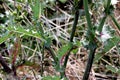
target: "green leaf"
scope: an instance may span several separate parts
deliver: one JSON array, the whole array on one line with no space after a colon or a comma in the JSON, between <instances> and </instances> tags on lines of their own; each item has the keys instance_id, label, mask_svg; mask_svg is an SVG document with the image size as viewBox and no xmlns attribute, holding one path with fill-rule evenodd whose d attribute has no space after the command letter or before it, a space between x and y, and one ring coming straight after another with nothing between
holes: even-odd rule
<instances>
[{"instance_id":1,"label":"green leaf","mask_svg":"<svg viewBox=\"0 0 120 80\"><path fill-rule=\"evenodd\" d=\"M68 0L60 0L60 2L64 3Z\"/></svg>"},{"instance_id":2,"label":"green leaf","mask_svg":"<svg viewBox=\"0 0 120 80\"><path fill-rule=\"evenodd\" d=\"M36 31L31 29L25 29L21 27L23 26L17 26L16 28L10 27L7 28L7 30L15 32L24 34L25 35L34 37L39 39L44 40L42 37L42 35Z\"/></svg>"},{"instance_id":3,"label":"green leaf","mask_svg":"<svg viewBox=\"0 0 120 80\"><path fill-rule=\"evenodd\" d=\"M64 58L65 56L70 49L71 49L73 45L70 41L68 44L61 47L58 51L58 52L57 56L59 61L57 65L55 65L55 69L60 72L63 72L64 71L63 66L61 69L60 64L62 60L63 62L62 58L63 60L63 56Z\"/></svg>"},{"instance_id":4,"label":"green leaf","mask_svg":"<svg viewBox=\"0 0 120 80\"><path fill-rule=\"evenodd\" d=\"M72 48L73 44L71 42L69 43L68 44L61 47L61 49L59 49L58 54L58 59L62 59L60 58L64 55Z\"/></svg>"},{"instance_id":5,"label":"green leaf","mask_svg":"<svg viewBox=\"0 0 120 80\"><path fill-rule=\"evenodd\" d=\"M103 57L104 53L96 53L94 60L94 63L97 62Z\"/></svg>"},{"instance_id":6,"label":"green leaf","mask_svg":"<svg viewBox=\"0 0 120 80\"><path fill-rule=\"evenodd\" d=\"M80 41L76 41L73 45L73 50L72 51L75 55L78 51L78 47L82 46L81 45L81 42Z\"/></svg>"},{"instance_id":7,"label":"green leaf","mask_svg":"<svg viewBox=\"0 0 120 80\"><path fill-rule=\"evenodd\" d=\"M104 0L103 3L103 5L105 9L109 9L109 8L111 1L112 0Z\"/></svg>"},{"instance_id":8,"label":"green leaf","mask_svg":"<svg viewBox=\"0 0 120 80\"><path fill-rule=\"evenodd\" d=\"M107 17L108 16L104 16L102 19L98 28L99 33L101 33L104 25L105 21Z\"/></svg>"},{"instance_id":9,"label":"green leaf","mask_svg":"<svg viewBox=\"0 0 120 80\"><path fill-rule=\"evenodd\" d=\"M117 69L114 67L110 65L108 65L106 66L107 70L109 70L115 73L117 72Z\"/></svg>"},{"instance_id":10,"label":"green leaf","mask_svg":"<svg viewBox=\"0 0 120 80\"><path fill-rule=\"evenodd\" d=\"M60 79L60 76L46 76L45 78L44 76L42 80L68 80L66 78Z\"/></svg>"},{"instance_id":11,"label":"green leaf","mask_svg":"<svg viewBox=\"0 0 120 80\"><path fill-rule=\"evenodd\" d=\"M45 41L46 39L45 45L46 47L50 47L51 46L51 42L52 42L51 38L46 38Z\"/></svg>"},{"instance_id":12,"label":"green leaf","mask_svg":"<svg viewBox=\"0 0 120 80\"><path fill-rule=\"evenodd\" d=\"M103 52L104 50L104 53L108 51L113 47L119 43L120 41L120 37L114 36L114 37L110 39L107 41L106 42L103 48L104 48Z\"/></svg>"},{"instance_id":13,"label":"green leaf","mask_svg":"<svg viewBox=\"0 0 120 80\"><path fill-rule=\"evenodd\" d=\"M60 77L58 76L46 76L45 78L44 76L42 80L61 80ZM68 80L64 78L65 79L61 79L64 80Z\"/></svg>"},{"instance_id":14,"label":"green leaf","mask_svg":"<svg viewBox=\"0 0 120 80\"><path fill-rule=\"evenodd\" d=\"M33 15L35 18L36 19L37 19L41 16L43 9L44 6L42 1L41 3L40 0L35 0L35 2L33 6L32 5Z\"/></svg>"},{"instance_id":15,"label":"green leaf","mask_svg":"<svg viewBox=\"0 0 120 80\"><path fill-rule=\"evenodd\" d=\"M107 41L106 42L104 45L103 50L102 52L96 54L94 60L94 62L96 62L101 59L104 55L104 53L109 52L107 51L112 50L110 49L117 45L120 41L120 37L114 36L114 37L110 39Z\"/></svg>"},{"instance_id":16,"label":"green leaf","mask_svg":"<svg viewBox=\"0 0 120 80\"><path fill-rule=\"evenodd\" d=\"M34 30L30 29L24 29L23 26L16 26L12 27L14 26L5 27L5 28L0 26L0 28L3 28L9 31L10 31L23 34L24 35L25 35L37 38L44 41L46 40L43 38L43 34L41 34Z\"/></svg>"},{"instance_id":17,"label":"green leaf","mask_svg":"<svg viewBox=\"0 0 120 80\"><path fill-rule=\"evenodd\" d=\"M120 30L120 25L119 24L113 15L110 15L113 21L119 30Z\"/></svg>"},{"instance_id":18,"label":"green leaf","mask_svg":"<svg viewBox=\"0 0 120 80\"><path fill-rule=\"evenodd\" d=\"M10 32L6 32L3 36L0 37L0 44L7 40L8 39L13 35L13 32L11 30Z\"/></svg>"},{"instance_id":19,"label":"green leaf","mask_svg":"<svg viewBox=\"0 0 120 80\"><path fill-rule=\"evenodd\" d=\"M110 14L109 13L110 8L111 0L103 0L108 2L106 2L107 6L105 8L106 14Z\"/></svg>"},{"instance_id":20,"label":"green leaf","mask_svg":"<svg viewBox=\"0 0 120 80\"><path fill-rule=\"evenodd\" d=\"M117 73L120 74L120 69L119 70L118 68Z\"/></svg>"},{"instance_id":21,"label":"green leaf","mask_svg":"<svg viewBox=\"0 0 120 80\"><path fill-rule=\"evenodd\" d=\"M77 49L75 49L72 51L75 55L78 51L78 47Z\"/></svg>"},{"instance_id":22,"label":"green leaf","mask_svg":"<svg viewBox=\"0 0 120 80\"><path fill-rule=\"evenodd\" d=\"M24 65L29 66L38 66L40 65L34 62L29 61L25 61Z\"/></svg>"}]
</instances>

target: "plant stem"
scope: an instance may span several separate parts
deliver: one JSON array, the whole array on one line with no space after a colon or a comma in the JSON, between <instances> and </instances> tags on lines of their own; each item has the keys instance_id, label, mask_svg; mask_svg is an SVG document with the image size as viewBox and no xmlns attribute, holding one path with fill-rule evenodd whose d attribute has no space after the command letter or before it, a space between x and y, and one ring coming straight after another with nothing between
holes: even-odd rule
<instances>
[{"instance_id":1,"label":"plant stem","mask_svg":"<svg viewBox=\"0 0 120 80\"><path fill-rule=\"evenodd\" d=\"M108 0L107 3L107 5L106 10L105 10L107 15L109 15L110 6L111 4L111 0Z\"/></svg>"},{"instance_id":2,"label":"plant stem","mask_svg":"<svg viewBox=\"0 0 120 80\"><path fill-rule=\"evenodd\" d=\"M65 70L67 63L70 53L72 50L72 48L66 53L65 60L64 64L62 68L63 68L63 72L59 73L61 74L61 78L65 77Z\"/></svg>"},{"instance_id":3,"label":"plant stem","mask_svg":"<svg viewBox=\"0 0 120 80\"><path fill-rule=\"evenodd\" d=\"M70 38L70 42L73 42L73 40L76 29L79 17L79 11L77 9L75 13L74 23L72 28L72 32ZM69 56L72 48L71 48L65 58L64 67L66 67Z\"/></svg>"},{"instance_id":4,"label":"plant stem","mask_svg":"<svg viewBox=\"0 0 120 80\"><path fill-rule=\"evenodd\" d=\"M76 29L79 17L79 10L77 9L75 13L74 22L73 24L72 31L70 38L70 42L73 42L73 40ZM65 61L63 67L63 72L61 72L61 77L62 79L65 75L65 70L68 60L71 50L72 52L73 47L71 47L71 48L68 52L65 57Z\"/></svg>"},{"instance_id":5,"label":"plant stem","mask_svg":"<svg viewBox=\"0 0 120 80\"><path fill-rule=\"evenodd\" d=\"M88 30L92 30L92 25L89 12L88 5L88 0L83 0L83 3L85 11L86 21L87 19Z\"/></svg>"},{"instance_id":6,"label":"plant stem","mask_svg":"<svg viewBox=\"0 0 120 80\"><path fill-rule=\"evenodd\" d=\"M43 69L44 59L44 52L45 46L43 42L42 53L42 60L41 65L42 63L41 68L41 76L43 76L44 68Z\"/></svg>"},{"instance_id":7,"label":"plant stem","mask_svg":"<svg viewBox=\"0 0 120 80\"><path fill-rule=\"evenodd\" d=\"M70 38L70 42L73 42L73 39L75 32L78 21L79 17L79 10L76 10L75 14L74 23L72 28L72 32Z\"/></svg>"},{"instance_id":8,"label":"plant stem","mask_svg":"<svg viewBox=\"0 0 120 80\"><path fill-rule=\"evenodd\" d=\"M102 18L104 19L102 19L98 28L99 33L103 32L102 31L103 26L107 17L106 15L105 17Z\"/></svg>"},{"instance_id":9,"label":"plant stem","mask_svg":"<svg viewBox=\"0 0 120 80\"><path fill-rule=\"evenodd\" d=\"M88 35L87 36L89 40L89 44L88 47L89 45L89 50L90 50L88 59L87 64L84 75L82 80L88 80L91 69L93 62L94 56L96 49L95 36L93 32L94 32L93 29L93 28L90 17L88 6L88 0L83 0L84 7L85 11L86 21L87 19L88 31Z\"/></svg>"},{"instance_id":10,"label":"plant stem","mask_svg":"<svg viewBox=\"0 0 120 80\"><path fill-rule=\"evenodd\" d=\"M111 0L108 0L107 5L107 7L105 9L105 15L101 21L99 26L98 29L99 33L103 32L102 31L102 29L104 25L105 21L107 17L110 13L109 11Z\"/></svg>"},{"instance_id":11,"label":"plant stem","mask_svg":"<svg viewBox=\"0 0 120 80\"><path fill-rule=\"evenodd\" d=\"M72 32L70 38L70 42L73 42L73 40L76 29L79 17L79 10L76 10L75 14L74 23L72 28ZM66 67L69 56L72 49L73 48L71 48L65 58L64 67L65 68Z\"/></svg>"},{"instance_id":12,"label":"plant stem","mask_svg":"<svg viewBox=\"0 0 120 80\"><path fill-rule=\"evenodd\" d=\"M96 46L94 45L96 45L94 41L93 43L91 42L92 43L91 46L91 47L88 59L87 64L83 78L83 80L88 80L91 69L93 63L95 51L96 51ZM92 48L92 46L93 46L93 47Z\"/></svg>"}]
</instances>

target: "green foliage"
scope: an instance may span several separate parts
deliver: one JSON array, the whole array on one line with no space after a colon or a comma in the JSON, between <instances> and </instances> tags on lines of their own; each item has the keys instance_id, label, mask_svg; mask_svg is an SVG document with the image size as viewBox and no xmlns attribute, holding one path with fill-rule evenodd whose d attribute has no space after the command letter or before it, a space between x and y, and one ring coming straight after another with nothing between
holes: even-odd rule
<instances>
[{"instance_id":1,"label":"green foliage","mask_svg":"<svg viewBox=\"0 0 120 80\"><path fill-rule=\"evenodd\" d=\"M114 72L112 73L116 73L120 74L120 69L116 67L111 65L108 65L106 66L107 70Z\"/></svg>"},{"instance_id":2,"label":"green foliage","mask_svg":"<svg viewBox=\"0 0 120 80\"><path fill-rule=\"evenodd\" d=\"M0 38L0 44L6 41L12 36L13 36L13 32L11 31L12 32L7 32L2 36Z\"/></svg>"},{"instance_id":3,"label":"green foliage","mask_svg":"<svg viewBox=\"0 0 120 80\"><path fill-rule=\"evenodd\" d=\"M93 4L91 8L87 0L83 0L84 2L84 8L81 13L79 10L79 1L82 1L80 0L75 0L69 4L66 3L67 2L69 3L69 0L59 0L60 2L64 4L65 3L65 6L63 5L61 10L61 5L57 4L55 0L16 0L15 4L9 1L8 2L7 6L3 6L7 8L5 9L10 9L9 14L0 14L0 22L1 20L0 29L0 34L1 32L0 39L0 44L4 43L7 44L7 49L13 49L16 37L20 37L21 41L19 44L21 44L23 51L15 58L18 58L16 62L16 66L20 64L22 60L25 60L24 65L29 66L36 65L40 65L41 73L42 75L44 71L44 67L45 69L46 67L45 61L47 57L48 63L50 60L50 66L53 66L56 70L57 71L61 73L63 72L64 73L59 75L62 77L57 76L42 76L42 80L59 80L61 79L59 78L64 77L67 61L71 52L75 54L78 52L78 48L84 46L79 42L84 42L84 43L90 51L89 56L90 56L88 61L92 60L94 58L94 62L97 62L101 60L105 54L106 53L108 52L115 46L120 42L120 37L115 35L115 34L114 30L110 27L106 26L108 22L107 21L108 17L112 19L119 31L120 30L120 26L119 24L113 15L113 5L111 5L111 0L96 0ZM120 69L112 66L107 65L106 68L114 73L120 73ZM75 17L73 18L73 15L71 8L72 6L75 11ZM101 45L103 49L99 52L95 51L96 49L101 47ZM80 12L80 19L77 17L79 20L76 19L76 14L76 12L78 17ZM71 34L73 34L69 42L69 34L73 33ZM57 45L57 46L52 42L55 38ZM8 62L12 61L12 58L7 61L9 65L10 64L12 64ZM88 68L91 64L92 66L92 61L88 64ZM62 46L58 47L58 46L59 41ZM110 36L104 37L102 37L106 34ZM65 8L69 6L70 10ZM98 30L98 34L94 33ZM94 56L93 58L95 52L96 52L95 59ZM99 17L103 14L104 14L103 17ZM76 20L73 23L73 19ZM73 24L73 28L71 30L71 28ZM103 30L105 26L106 30ZM8 42L9 38L11 41ZM15 36L15 35L19 35L20 36ZM85 13L85 15L81 15ZM87 24L86 26L86 22L87 20ZM59 25L55 24L59 23ZM65 80L67 79L63 79L61 80ZM61 18L58 17L61 16ZM70 4L72 3L73 5ZM89 13L91 12L92 14ZM65 15L65 20L64 18ZM82 28L77 28L80 27ZM82 41L85 40L87 41ZM52 55L52 60L51 58ZM87 73L88 75L88 70ZM83 79L86 80L88 79Z\"/></svg>"},{"instance_id":4,"label":"green foliage","mask_svg":"<svg viewBox=\"0 0 120 80\"><path fill-rule=\"evenodd\" d=\"M6 29L9 31L15 32L18 33L22 33L20 34L30 36L43 40L45 39L42 39L41 33L40 35L37 31L29 29L25 30L27 29L25 29L21 26L16 26L12 27L14 26L10 26L5 28ZM3 26L3 28L4 28L4 27ZM8 37L9 37L9 36L8 35Z\"/></svg>"},{"instance_id":5,"label":"green foliage","mask_svg":"<svg viewBox=\"0 0 120 80\"><path fill-rule=\"evenodd\" d=\"M52 39L48 37L49 38L44 39L47 41L45 41L45 45L46 47L50 47L52 42Z\"/></svg>"},{"instance_id":6,"label":"green foliage","mask_svg":"<svg viewBox=\"0 0 120 80\"><path fill-rule=\"evenodd\" d=\"M117 73L120 74L120 69L118 69Z\"/></svg>"},{"instance_id":7,"label":"green foliage","mask_svg":"<svg viewBox=\"0 0 120 80\"><path fill-rule=\"evenodd\" d=\"M60 0L60 2L64 3L68 0Z\"/></svg>"},{"instance_id":8,"label":"green foliage","mask_svg":"<svg viewBox=\"0 0 120 80\"><path fill-rule=\"evenodd\" d=\"M75 41L75 43L73 43L73 47L74 47L72 51L74 55L75 54L78 52L78 47L82 46L80 41Z\"/></svg>"},{"instance_id":9,"label":"green foliage","mask_svg":"<svg viewBox=\"0 0 120 80\"><path fill-rule=\"evenodd\" d=\"M105 53L110 50L110 49L118 44L120 40L120 37L114 36L114 37L108 40L105 44L103 48L104 48L103 52Z\"/></svg>"},{"instance_id":10,"label":"green foliage","mask_svg":"<svg viewBox=\"0 0 120 80\"><path fill-rule=\"evenodd\" d=\"M111 17L113 21L119 30L120 30L120 26L118 22L116 20L112 14Z\"/></svg>"},{"instance_id":11,"label":"green foliage","mask_svg":"<svg viewBox=\"0 0 120 80\"><path fill-rule=\"evenodd\" d=\"M60 77L58 76L49 76L45 77L41 80L68 80L64 78L65 79L60 79Z\"/></svg>"},{"instance_id":12,"label":"green foliage","mask_svg":"<svg viewBox=\"0 0 120 80\"><path fill-rule=\"evenodd\" d=\"M39 1L41 0L35 0L35 2L33 6L32 5L33 15L35 18L36 19L40 18L40 17L43 12L44 5L42 4L43 3Z\"/></svg>"},{"instance_id":13,"label":"green foliage","mask_svg":"<svg viewBox=\"0 0 120 80\"><path fill-rule=\"evenodd\" d=\"M57 55L58 59L58 63L59 64L55 65L56 70L60 72L64 72L64 68L63 64L65 63L65 60L64 60L66 56L67 54L68 56L69 51L72 49L73 45L70 41L68 44L63 46L59 49L57 53L59 53Z\"/></svg>"},{"instance_id":14,"label":"green foliage","mask_svg":"<svg viewBox=\"0 0 120 80\"><path fill-rule=\"evenodd\" d=\"M111 51L111 47L112 48L118 44L120 40L120 37L114 36L114 37L107 40L104 44L103 50L99 53L97 53L94 59L94 62L96 62L100 60L104 54L108 52L110 49Z\"/></svg>"},{"instance_id":15,"label":"green foliage","mask_svg":"<svg viewBox=\"0 0 120 80\"><path fill-rule=\"evenodd\" d=\"M69 43L68 44L61 47L61 49L59 49L58 54L58 58L61 59L61 57L62 57L67 54L69 50L73 47L73 44L71 42Z\"/></svg>"}]
</instances>

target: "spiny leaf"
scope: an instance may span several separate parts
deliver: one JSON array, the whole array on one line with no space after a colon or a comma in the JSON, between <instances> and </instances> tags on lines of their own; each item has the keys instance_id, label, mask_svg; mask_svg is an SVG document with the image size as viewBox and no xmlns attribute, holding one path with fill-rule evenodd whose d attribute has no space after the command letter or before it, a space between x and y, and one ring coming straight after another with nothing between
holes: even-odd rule
<instances>
[{"instance_id":1,"label":"spiny leaf","mask_svg":"<svg viewBox=\"0 0 120 80\"><path fill-rule=\"evenodd\" d=\"M102 58L104 54L105 53L110 50L111 50L111 48L117 45L120 41L120 37L114 36L114 37L110 39L107 41L106 42L104 45L103 50L101 53L97 53L95 57L94 62L96 62Z\"/></svg>"},{"instance_id":2,"label":"spiny leaf","mask_svg":"<svg viewBox=\"0 0 120 80\"><path fill-rule=\"evenodd\" d=\"M67 53L72 47L72 43L69 43L69 44L62 46L60 50L58 52L58 58L61 59L61 57Z\"/></svg>"},{"instance_id":3,"label":"spiny leaf","mask_svg":"<svg viewBox=\"0 0 120 80\"><path fill-rule=\"evenodd\" d=\"M109 51L109 50L120 42L120 37L114 36L114 37L108 40L104 46L104 50L102 51L106 52Z\"/></svg>"},{"instance_id":4,"label":"spiny leaf","mask_svg":"<svg viewBox=\"0 0 120 80\"><path fill-rule=\"evenodd\" d=\"M0 37L0 44L7 40L8 39L13 35L13 32L11 30L10 32L6 32L3 36Z\"/></svg>"},{"instance_id":5,"label":"spiny leaf","mask_svg":"<svg viewBox=\"0 0 120 80\"><path fill-rule=\"evenodd\" d=\"M95 55L94 62L98 62L98 60L99 60L103 57L104 53L98 53Z\"/></svg>"},{"instance_id":6,"label":"spiny leaf","mask_svg":"<svg viewBox=\"0 0 120 80\"><path fill-rule=\"evenodd\" d=\"M42 36L41 34L34 30L28 29L27 30L25 29L21 26L13 27L14 26L10 26L6 28L8 31L12 31L18 33L24 34L25 35L34 37L42 40L45 41Z\"/></svg>"}]
</instances>

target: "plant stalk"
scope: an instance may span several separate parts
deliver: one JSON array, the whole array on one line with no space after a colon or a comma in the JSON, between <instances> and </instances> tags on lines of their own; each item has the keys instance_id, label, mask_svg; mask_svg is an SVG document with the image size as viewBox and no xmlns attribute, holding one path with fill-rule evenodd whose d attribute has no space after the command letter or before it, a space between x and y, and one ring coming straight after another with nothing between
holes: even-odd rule
<instances>
[{"instance_id":1,"label":"plant stalk","mask_svg":"<svg viewBox=\"0 0 120 80\"><path fill-rule=\"evenodd\" d=\"M72 28L72 32L70 38L70 42L73 42L73 40L75 33L78 21L79 17L79 10L76 10L75 14L74 23Z\"/></svg>"},{"instance_id":2,"label":"plant stalk","mask_svg":"<svg viewBox=\"0 0 120 80\"><path fill-rule=\"evenodd\" d=\"M70 42L73 42L73 40L75 33L78 21L79 17L79 10L76 10L75 14L74 23L72 28L72 32L70 38ZM73 48L71 48L65 58L64 67L65 68L66 67L69 56L72 49Z\"/></svg>"},{"instance_id":3,"label":"plant stalk","mask_svg":"<svg viewBox=\"0 0 120 80\"><path fill-rule=\"evenodd\" d=\"M44 52L45 46L43 42L42 53L42 60L41 65L42 63L41 68L41 76L43 76L44 68L43 69L44 59Z\"/></svg>"},{"instance_id":4,"label":"plant stalk","mask_svg":"<svg viewBox=\"0 0 120 80\"><path fill-rule=\"evenodd\" d=\"M78 21L79 17L79 10L77 9L75 13L74 21L72 29L72 32L70 38L70 42L73 42L73 40L75 33ZM69 58L70 52L71 52L73 48L71 46L71 48L68 52L65 57L65 61L63 67L63 72L61 72L61 77L62 79L65 75L65 69Z\"/></svg>"},{"instance_id":5,"label":"plant stalk","mask_svg":"<svg viewBox=\"0 0 120 80\"><path fill-rule=\"evenodd\" d=\"M102 19L98 28L99 33L103 32L102 31L102 29L104 25L105 21L107 17L106 15L105 17L102 18L104 19Z\"/></svg>"},{"instance_id":6,"label":"plant stalk","mask_svg":"<svg viewBox=\"0 0 120 80\"><path fill-rule=\"evenodd\" d=\"M92 42L90 43L91 44L91 48L89 53L89 56L87 61L87 66L86 66L85 72L82 80L88 80L89 76L92 67L93 61L94 60L95 51L96 51L96 43L95 42ZM92 46L94 46L92 47ZM92 43L92 44L91 43Z\"/></svg>"},{"instance_id":7,"label":"plant stalk","mask_svg":"<svg viewBox=\"0 0 120 80\"><path fill-rule=\"evenodd\" d=\"M88 4L88 0L83 0L84 7L85 11L86 21L87 19L88 31L88 35L87 36L89 40L89 44L88 47L89 45L88 49L90 50L88 59L87 64L84 75L82 80L88 80L89 76L92 66L94 58L94 56L96 49L95 36L93 32L95 32L93 30L93 26L91 22L89 11Z\"/></svg>"}]
</instances>

